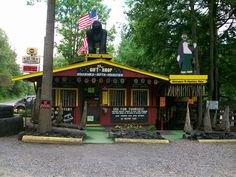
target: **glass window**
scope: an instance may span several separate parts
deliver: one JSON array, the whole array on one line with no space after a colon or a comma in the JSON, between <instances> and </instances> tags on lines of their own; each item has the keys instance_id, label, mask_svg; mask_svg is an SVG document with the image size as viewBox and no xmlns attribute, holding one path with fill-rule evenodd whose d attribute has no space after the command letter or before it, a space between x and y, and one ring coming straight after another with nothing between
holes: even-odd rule
<instances>
[{"instance_id":1,"label":"glass window","mask_svg":"<svg viewBox=\"0 0 236 177\"><path fill-rule=\"evenodd\" d=\"M125 106L126 104L125 97L126 99L126 90L124 89L110 89L109 92L109 105L112 106Z\"/></svg>"},{"instance_id":2,"label":"glass window","mask_svg":"<svg viewBox=\"0 0 236 177\"><path fill-rule=\"evenodd\" d=\"M132 106L148 106L149 104L148 105L149 91L146 89L133 89L132 92Z\"/></svg>"}]
</instances>

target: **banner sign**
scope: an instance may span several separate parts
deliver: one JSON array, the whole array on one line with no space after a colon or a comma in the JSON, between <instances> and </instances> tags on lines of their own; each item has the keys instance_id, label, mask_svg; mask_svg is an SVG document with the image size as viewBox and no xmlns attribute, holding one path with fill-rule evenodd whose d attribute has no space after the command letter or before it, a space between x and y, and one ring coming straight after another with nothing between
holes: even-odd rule
<instances>
[{"instance_id":1,"label":"banner sign","mask_svg":"<svg viewBox=\"0 0 236 177\"><path fill-rule=\"evenodd\" d=\"M144 123L148 122L148 111L146 107L113 107L111 110L111 122L114 123Z\"/></svg>"},{"instance_id":2,"label":"banner sign","mask_svg":"<svg viewBox=\"0 0 236 177\"><path fill-rule=\"evenodd\" d=\"M123 73L122 69L107 65L103 64L99 64L97 65L92 65L84 67L78 68L77 71L77 76L96 76L113 77L123 77Z\"/></svg>"}]
</instances>

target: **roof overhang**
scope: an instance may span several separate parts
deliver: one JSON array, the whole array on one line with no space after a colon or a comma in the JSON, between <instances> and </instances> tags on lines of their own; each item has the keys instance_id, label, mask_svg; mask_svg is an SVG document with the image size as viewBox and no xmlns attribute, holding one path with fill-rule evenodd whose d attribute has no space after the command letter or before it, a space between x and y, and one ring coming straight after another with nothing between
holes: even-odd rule
<instances>
[{"instance_id":1,"label":"roof overhang","mask_svg":"<svg viewBox=\"0 0 236 177\"><path fill-rule=\"evenodd\" d=\"M151 77L159 79L166 81L169 81L169 77L162 75L138 69L128 66L127 66L112 62L112 61L102 59L98 59L96 60L92 60L79 63L73 64L69 66L64 67L55 69L53 69L53 73L56 73L73 69L84 67L91 65L102 64L106 64L111 66L116 67L130 71L145 75ZM26 80L31 79L35 77L39 77L43 75L43 72L35 72L37 73L28 74L20 76L13 77L12 79L13 81L22 80Z\"/></svg>"}]
</instances>

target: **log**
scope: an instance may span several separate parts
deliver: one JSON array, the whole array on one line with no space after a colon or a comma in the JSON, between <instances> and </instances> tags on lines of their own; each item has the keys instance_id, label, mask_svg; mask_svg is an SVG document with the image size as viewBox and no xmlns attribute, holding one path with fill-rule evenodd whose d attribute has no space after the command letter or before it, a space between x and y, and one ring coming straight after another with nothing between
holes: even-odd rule
<instances>
[{"instance_id":1,"label":"log","mask_svg":"<svg viewBox=\"0 0 236 177\"><path fill-rule=\"evenodd\" d=\"M38 136L24 135L22 139L23 142L30 143L37 143L54 144L83 144L83 142L82 138L72 138L56 137L52 137Z\"/></svg>"},{"instance_id":2,"label":"log","mask_svg":"<svg viewBox=\"0 0 236 177\"><path fill-rule=\"evenodd\" d=\"M75 129L77 128L72 128L58 127L53 126L52 129L52 130L67 131L71 133L81 133L85 135L86 135L84 131L82 130L77 129L79 128ZM30 123L27 124L27 127L31 129L37 129L38 128L38 124L34 124L30 122Z\"/></svg>"},{"instance_id":3,"label":"log","mask_svg":"<svg viewBox=\"0 0 236 177\"><path fill-rule=\"evenodd\" d=\"M163 139L139 139L123 138L115 138L115 142L118 143L138 143L153 144L168 144L169 142L169 140Z\"/></svg>"}]
</instances>

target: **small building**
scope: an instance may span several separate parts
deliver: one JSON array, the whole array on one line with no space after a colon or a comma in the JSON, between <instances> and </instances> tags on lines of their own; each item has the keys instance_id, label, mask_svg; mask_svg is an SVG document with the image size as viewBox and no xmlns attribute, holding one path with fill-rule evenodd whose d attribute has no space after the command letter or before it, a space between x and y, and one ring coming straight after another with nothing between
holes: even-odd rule
<instances>
[{"instance_id":1,"label":"small building","mask_svg":"<svg viewBox=\"0 0 236 177\"><path fill-rule=\"evenodd\" d=\"M61 106L63 111L63 122L66 123L78 125L81 120L85 106L87 107L86 124L98 124L102 126L108 126L129 124L148 125L155 125L159 129L175 129L176 123L178 118L178 100L181 98L185 102L190 100L193 104L197 102L196 97L204 94L204 86L207 81L207 75L174 75L166 76L150 72L119 64L112 61L110 55L106 54L88 54L85 61L77 63L64 67L53 70L52 109L52 119L55 119ZM37 98L40 98L40 94L43 72L37 72L35 73L14 77L12 81L21 80L34 82L37 94Z\"/></svg>"}]
</instances>

